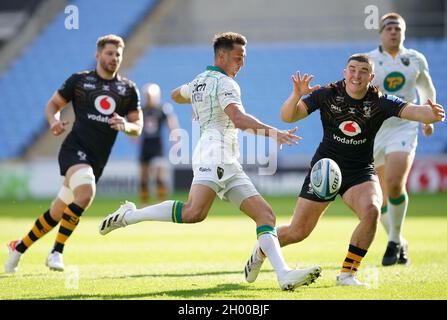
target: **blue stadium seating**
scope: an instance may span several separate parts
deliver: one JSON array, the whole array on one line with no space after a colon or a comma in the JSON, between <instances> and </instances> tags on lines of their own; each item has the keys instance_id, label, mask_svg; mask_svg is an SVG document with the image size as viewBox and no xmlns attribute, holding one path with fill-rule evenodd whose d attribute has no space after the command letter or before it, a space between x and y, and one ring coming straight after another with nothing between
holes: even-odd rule
<instances>
[{"instance_id":1,"label":"blue stadium seating","mask_svg":"<svg viewBox=\"0 0 447 320\"><path fill-rule=\"evenodd\" d=\"M41 131L45 125L44 110L46 103L53 93L71 73L91 68L95 65L94 54L96 41L99 36L112 33L126 37L131 30L156 4L158 0L144 0L132 1L110 0L106 4L101 0L72 0L69 5L76 5L79 10L79 29L67 30L64 23L67 15L62 11L43 31L0 78L0 99L1 103L0 112L1 119L8 119L7 124L0 126L0 134L3 146L0 150L0 160L19 156L23 150Z\"/></svg>"},{"instance_id":2,"label":"blue stadium seating","mask_svg":"<svg viewBox=\"0 0 447 320\"><path fill-rule=\"evenodd\" d=\"M348 56L357 52L368 52L378 44L370 42L366 43L328 43L292 44L288 43L276 44L249 44L245 67L236 78L242 89L242 99L247 111L255 115L261 120L280 128L292 127L281 122L279 116L279 108L284 99L290 94L291 88L290 76L297 70L315 75L314 83L324 84L342 78L342 72ZM128 76L140 85L140 89L145 82L156 82L160 84L166 100L171 102L168 97L171 90L181 84L189 81L207 65L213 63L212 47L208 45L202 46L160 46L150 48L131 71ZM447 84L447 69L443 60L447 54L447 41L443 40L428 39L424 40L407 40L406 46L424 52L431 67L430 71L437 90L437 101L447 107L447 93L443 89ZM291 158L295 156L312 154L323 136L318 111L304 121L298 123L299 133L303 140L298 147L285 148L280 153L280 159ZM447 130L444 124L435 124L436 134L429 138L421 137L419 141L418 154L435 154L444 152L447 144ZM119 137L112 157L136 157L136 145L130 145L125 137ZM191 131L191 109L187 106L175 105L181 127Z\"/></svg>"},{"instance_id":3,"label":"blue stadium seating","mask_svg":"<svg viewBox=\"0 0 447 320\"><path fill-rule=\"evenodd\" d=\"M94 67L94 44L99 35L113 33L126 36L134 25L152 8L156 0L123 1L110 0L107 5L107 15L100 16L84 12L103 12L104 1L77 0L70 3L78 6L80 14L80 30L65 30L64 25L65 14L61 13L23 53L0 78L1 119L7 119L0 128L3 147L0 151L0 160L17 157L28 143L33 140L46 124L44 116L44 107L50 96L71 73ZM279 109L282 102L289 94L291 89L290 77L296 69L316 75L314 83L324 84L341 78L346 59L350 54L369 51L378 44L372 42L333 43L304 43L249 44L246 65L237 78L242 90L242 98L247 111L264 121L281 128L291 128L279 120ZM165 100L170 102L169 93L175 87L190 80L208 65L214 63L211 45L174 45L150 47L129 73L129 78L136 82L141 89L146 82L156 82L160 84ZM407 40L406 47L417 49L425 54L431 67L430 71L437 90L438 102L447 105L447 93L443 89L447 84L447 70L444 60L447 55L447 41L435 39ZM320 141L322 133L318 112L298 124L300 134L304 139L298 147L283 149L280 154L282 158L312 154ZM418 154L433 154L444 152L447 144L447 131L444 124L436 124L436 135L430 138L420 137ZM119 134L111 159L137 159L137 147L128 136ZM187 130L191 130L191 109L187 106L175 105L181 126Z\"/></svg>"}]
</instances>

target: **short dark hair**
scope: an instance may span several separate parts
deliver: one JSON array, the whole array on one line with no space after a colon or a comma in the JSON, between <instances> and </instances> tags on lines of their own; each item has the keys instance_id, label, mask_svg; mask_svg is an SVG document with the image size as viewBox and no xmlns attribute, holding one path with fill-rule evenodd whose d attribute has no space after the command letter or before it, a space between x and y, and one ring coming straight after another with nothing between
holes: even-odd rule
<instances>
[{"instance_id":1,"label":"short dark hair","mask_svg":"<svg viewBox=\"0 0 447 320\"><path fill-rule=\"evenodd\" d=\"M220 33L215 35L213 41L214 54L217 55L218 50L222 50L229 51L233 49L234 44L246 45L247 43L247 39L242 35L238 33L234 32L223 32L225 33Z\"/></svg>"},{"instance_id":2,"label":"short dark hair","mask_svg":"<svg viewBox=\"0 0 447 320\"><path fill-rule=\"evenodd\" d=\"M102 36L98 38L96 45L97 45L97 51L101 51L105 46L105 45L110 43L116 45L119 49L119 47L124 48L125 46L124 42L122 38L118 36L113 34L109 34L109 35Z\"/></svg>"},{"instance_id":3,"label":"short dark hair","mask_svg":"<svg viewBox=\"0 0 447 320\"><path fill-rule=\"evenodd\" d=\"M368 63L370 66L372 72L374 69L374 63L372 59L366 54L361 53L357 53L350 56L347 61L347 63L348 65L350 61L353 60L360 62Z\"/></svg>"}]
</instances>

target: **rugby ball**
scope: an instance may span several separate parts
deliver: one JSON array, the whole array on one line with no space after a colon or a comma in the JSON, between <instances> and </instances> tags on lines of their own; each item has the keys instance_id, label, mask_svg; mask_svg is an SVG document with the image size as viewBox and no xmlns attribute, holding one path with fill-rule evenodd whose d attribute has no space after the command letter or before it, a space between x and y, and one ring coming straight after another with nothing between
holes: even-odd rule
<instances>
[{"instance_id":1,"label":"rugby ball","mask_svg":"<svg viewBox=\"0 0 447 320\"><path fill-rule=\"evenodd\" d=\"M312 168L310 178L310 183L314 193L320 198L324 200L328 200L332 198L336 195L340 188L342 180L342 177L340 169L336 162L334 160L327 158L323 158L316 162Z\"/></svg>"}]
</instances>

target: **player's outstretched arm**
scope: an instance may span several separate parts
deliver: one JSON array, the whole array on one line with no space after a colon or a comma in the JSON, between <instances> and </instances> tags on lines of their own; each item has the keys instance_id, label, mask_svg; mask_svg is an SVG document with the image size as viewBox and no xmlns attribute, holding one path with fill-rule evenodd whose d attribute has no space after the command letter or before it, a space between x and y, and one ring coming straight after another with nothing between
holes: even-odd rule
<instances>
[{"instance_id":1,"label":"player's outstretched arm","mask_svg":"<svg viewBox=\"0 0 447 320\"><path fill-rule=\"evenodd\" d=\"M291 76L292 83L293 85L293 89L291 94L282 105L280 114L283 121L288 123L295 122L304 118L308 115L307 109L305 104L301 101L301 97L314 91L320 88L320 85L316 85L310 88L310 81L315 77L312 75L304 74L302 78L299 71L297 71L296 76Z\"/></svg>"},{"instance_id":2,"label":"player's outstretched arm","mask_svg":"<svg viewBox=\"0 0 447 320\"><path fill-rule=\"evenodd\" d=\"M263 123L253 116L244 112L240 106L231 102L224 110L234 124L236 128L258 135L271 137L275 139L279 145L286 144L288 145L297 144L300 139L302 138L294 134L297 130L296 126L294 129L286 130L280 130L269 125Z\"/></svg>"},{"instance_id":3,"label":"player's outstretched arm","mask_svg":"<svg viewBox=\"0 0 447 320\"><path fill-rule=\"evenodd\" d=\"M60 111L67 105L67 101L56 91L48 102L45 109L45 115L49 124L51 133L56 136L59 135L65 131L65 127L68 123L68 121L62 121L60 118Z\"/></svg>"},{"instance_id":4,"label":"player's outstretched arm","mask_svg":"<svg viewBox=\"0 0 447 320\"><path fill-rule=\"evenodd\" d=\"M189 97L188 90L189 92L188 85L185 84L175 89L171 92L171 96L172 100L179 104L189 104L191 103L191 99Z\"/></svg>"},{"instance_id":5,"label":"player's outstretched arm","mask_svg":"<svg viewBox=\"0 0 447 320\"><path fill-rule=\"evenodd\" d=\"M444 109L441 105L433 103L429 98L428 104L424 105L417 105L409 103L402 111L401 118L421 122L426 124L433 123L445 120L445 113Z\"/></svg>"}]
</instances>

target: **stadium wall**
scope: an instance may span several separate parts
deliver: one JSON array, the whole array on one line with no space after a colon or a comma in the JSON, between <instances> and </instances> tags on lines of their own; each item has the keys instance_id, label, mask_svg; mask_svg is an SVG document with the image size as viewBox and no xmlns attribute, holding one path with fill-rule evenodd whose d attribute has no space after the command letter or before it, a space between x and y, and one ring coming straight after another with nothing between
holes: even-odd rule
<instances>
[{"instance_id":1,"label":"stadium wall","mask_svg":"<svg viewBox=\"0 0 447 320\"><path fill-rule=\"evenodd\" d=\"M0 163L0 199L14 199L18 201L29 198L43 198L54 197L62 184L63 178L59 175L56 162L49 160L37 160L29 162L6 162ZM114 160L108 164L98 185L97 191L98 197L135 197L138 193L138 163L134 161L123 160L119 161ZM426 192L430 193L441 192L447 192L447 156L417 157L410 173L407 185L409 192L415 193ZM304 162L297 167L279 167L275 175L260 175L256 167L247 168L246 172L261 193L267 195L296 195L301 188L307 170L307 166ZM188 190L192 179L192 170L187 166L181 166L174 168L165 162L168 171L167 178L169 190Z\"/></svg>"}]
</instances>

